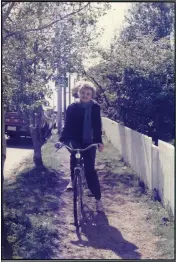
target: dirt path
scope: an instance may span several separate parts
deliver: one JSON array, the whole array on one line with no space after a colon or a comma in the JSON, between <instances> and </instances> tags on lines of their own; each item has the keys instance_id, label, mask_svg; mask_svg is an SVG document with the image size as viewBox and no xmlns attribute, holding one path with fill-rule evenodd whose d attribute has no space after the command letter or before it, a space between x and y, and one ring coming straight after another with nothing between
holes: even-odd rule
<instances>
[{"instance_id":1,"label":"dirt path","mask_svg":"<svg viewBox=\"0 0 176 262\"><path fill-rule=\"evenodd\" d=\"M8 225L10 225L9 234L9 238L13 246L14 254L14 258L31 259L146 259L173 258L173 238L169 245L171 249L170 253L163 249L164 236L160 236L156 234L153 219L157 211L153 209L147 196L143 194L142 190L138 185L137 177L133 173L131 169L125 166L117 152L109 143L105 142L105 150L103 154L97 153L97 166L102 192L102 199L105 210L105 214L98 214L95 210L95 202L93 198L85 197L85 202L87 206L86 213L87 218L82 226L80 235L77 235L73 223L73 214L72 193L64 191L69 179L69 155L65 148L56 153L53 149L53 141L49 141L44 147L44 158L47 168L39 175L37 170L24 170L23 174L18 176L15 183L6 185L5 197L6 209L6 220Z\"/></svg>"},{"instance_id":2,"label":"dirt path","mask_svg":"<svg viewBox=\"0 0 176 262\"><path fill-rule=\"evenodd\" d=\"M153 235L152 226L147 222L146 218L148 210L142 207L140 200L141 189L138 186L137 180L133 179L132 175L130 175L128 168L124 167L119 157L117 162L118 174L112 174L103 170L99 171L99 175L102 192L102 199L105 209L105 214L97 213L95 209L95 202L93 198L85 197L85 202L88 207L87 210L87 216L88 218L82 228L80 236L77 236L73 225L72 200L72 193L68 192L62 193L61 197L62 201L66 204L62 211L61 216L62 224L58 229L58 233L61 237L59 241L59 250L53 258L66 259L134 259L153 258L151 259L162 258L156 247L156 242L159 241L159 237ZM63 166L62 171L67 174L69 173L69 159L64 157L67 155L66 150L62 150L57 157L63 161ZM102 159L103 155L98 154L99 164L97 168L103 169ZM106 162L106 166L111 163ZM106 156L104 160L107 161Z\"/></svg>"}]
</instances>

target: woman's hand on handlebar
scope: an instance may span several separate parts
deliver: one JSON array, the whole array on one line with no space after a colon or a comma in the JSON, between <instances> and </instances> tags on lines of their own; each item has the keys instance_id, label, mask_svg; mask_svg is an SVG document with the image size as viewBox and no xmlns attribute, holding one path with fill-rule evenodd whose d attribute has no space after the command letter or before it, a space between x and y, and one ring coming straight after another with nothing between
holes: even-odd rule
<instances>
[{"instance_id":1,"label":"woman's hand on handlebar","mask_svg":"<svg viewBox=\"0 0 176 262\"><path fill-rule=\"evenodd\" d=\"M55 149L56 147L57 151L63 147L65 146L70 153L72 152L72 148L71 147L67 145L67 142L63 142L65 143L59 141L55 144Z\"/></svg>"},{"instance_id":2,"label":"woman's hand on handlebar","mask_svg":"<svg viewBox=\"0 0 176 262\"><path fill-rule=\"evenodd\" d=\"M57 149L60 149L63 145L64 144L58 141L55 145L56 150Z\"/></svg>"}]
</instances>

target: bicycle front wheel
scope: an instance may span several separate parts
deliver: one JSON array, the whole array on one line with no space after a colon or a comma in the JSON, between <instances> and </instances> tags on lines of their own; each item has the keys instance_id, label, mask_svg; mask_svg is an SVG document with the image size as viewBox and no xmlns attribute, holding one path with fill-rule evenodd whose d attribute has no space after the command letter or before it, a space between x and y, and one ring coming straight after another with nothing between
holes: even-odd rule
<instances>
[{"instance_id":1,"label":"bicycle front wheel","mask_svg":"<svg viewBox=\"0 0 176 262\"><path fill-rule=\"evenodd\" d=\"M79 172L81 171L77 170L76 170L75 174L74 185L74 194L73 201L74 217L74 223L76 227L80 226L80 225L82 218L83 203L82 202L82 184L81 177Z\"/></svg>"}]
</instances>

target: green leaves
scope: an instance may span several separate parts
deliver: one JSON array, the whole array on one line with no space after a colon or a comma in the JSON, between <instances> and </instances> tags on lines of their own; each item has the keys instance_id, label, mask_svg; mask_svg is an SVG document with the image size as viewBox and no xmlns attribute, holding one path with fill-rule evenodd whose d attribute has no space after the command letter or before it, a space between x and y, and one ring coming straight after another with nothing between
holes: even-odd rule
<instances>
[{"instance_id":1,"label":"green leaves","mask_svg":"<svg viewBox=\"0 0 176 262\"><path fill-rule=\"evenodd\" d=\"M129 25L122 30L119 38L115 35L109 51L99 50L99 55L101 55L103 61L96 66L89 69L88 74L91 78L96 80L98 91L98 100L107 116L135 130L151 136L156 143L158 139L169 141L174 137L174 93L173 89L174 83L174 53L171 46L169 33L172 29L173 21L173 8L172 4L158 3L136 3L131 11L127 14ZM159 22L167 20L167 30L160 32L161 24L155 23L154 14ZM105 93L108 102L103 99ZM162 10L167 10L167 12L161 14ZM112 106L107 108L108 103Z\"/></svg>"},{"instance_id":2,"label":"green leaves","mask_svg":"<svg viewBox=\"0 0 176 262\"><path fill-rule=\"evenodd\" d=\"M131 41L137 38L138 37L146 35L153 34L155 35L155 41L168 35L170 35L174 21L174 3L156 2L150 3L152 2L146 3L142 2L144 3L134 3L126 16L126 20L128 24L121 33L121 37L123 41Z\"/></svg>"},{"instance_id":3,"label":"green leaves","mask_svg":"<svg viewBox=\"0 0 176 262\"><path fill-rule=\"evenodd\" d=\"M53 76L57 67L58 74L62 75L69 71L73 72L82 70L82 64L86 53L88 53L88 48L92 48L91 41L96 38L94 31L95 25L98 17L104 13L108 7L107 3L96 3L82 2L78 3L74 2L66 2L62 3L56 2L19 2L19 3L3 5L3 16L4 20L3 29L3 61L2 65L3 79L3 99L8 104L12 103L17 104L20 110L28 110L40 105L44 102L40 95L41 93L45 96L51 96L51 90L46 88L47 83Z\"/></svg>"}]
</instances>

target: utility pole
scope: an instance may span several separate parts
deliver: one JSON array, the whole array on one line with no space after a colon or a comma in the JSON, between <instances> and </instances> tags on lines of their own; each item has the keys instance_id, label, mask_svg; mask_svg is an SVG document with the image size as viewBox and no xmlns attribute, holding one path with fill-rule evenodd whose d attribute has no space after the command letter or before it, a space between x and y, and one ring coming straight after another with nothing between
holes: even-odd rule
<instances>
[{"instance_id":1,"label":"utility pole","mask_svg":"<svg viewBox=\"0 0 176 262\"><path fill-rule=\"evenodd\" d=\"M57 94L57 122L58 134L61 135L62 125L62 88L63 87L59 86L58 75L57 73L57 79L55 83Z\"/></svg>"},{"instance_id":2,"label":"utility pole","mask_svg":"<svg viewBox=\"0 0 176 262\"><path fill-rule=\"evenodd\" d=\"M56 70L56 75L55 86L57 94L57 125L58 133L59 137L61 135L62 127L62 85L60 83L60 74L58 68ZM55 36L55 43L57 43L57 39L59 34L59 27L56 27ZM58 11L56 8L54 12L55 17L56 21L58 18ZM58 62L59 66L61 63L60 59Z\"/></svg>"},{"instance_id":3,"label":"utility pole","mask_svg":"<svg viewBox=\"0 0 176 262\"><path fill-rule=\"evenodd\" d=\"M68 79L68 89L69 91L68 90L69 94L69 106L71 103L71 75L69 72Z\"/></svg>"},{"instance_id":4,"label":"utility pole","mask_svg":"<svg viewBox=\"0 0 176 262\"><path fill-rule=\"evenodd\" d=\"M63 96L64 94L64 121L65 123L66 115L66 91L67 85L63 86L64 91Z\"/></svg>"}]
</instances>

